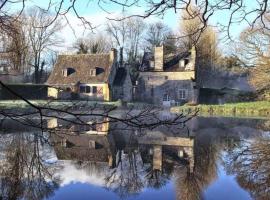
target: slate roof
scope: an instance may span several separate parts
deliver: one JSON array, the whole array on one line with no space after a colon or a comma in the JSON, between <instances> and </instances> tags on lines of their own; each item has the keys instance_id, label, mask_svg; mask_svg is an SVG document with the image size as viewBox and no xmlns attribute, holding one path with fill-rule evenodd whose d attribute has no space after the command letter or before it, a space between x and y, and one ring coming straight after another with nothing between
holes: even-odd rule
<instances>
[{"instance_id":1,"label":"slate roof","mask_svg":"<svg viewBox=\"0 0 270 200\"><path fill-rule=\"evenodd\" d=\"M190 52L183 52L175 54L164 55L164 71L181 71L181 70L178 66L179 61L182 59L188 58L190 56ZM153 69L150 69L150 62L153 61L154 61L154 54L150 52L145 52L143 58L142 57L142 62L140 67L140 71L150 71Z\"/></svg>"},{"instance_id":2,"label":"slate roof","mask_svg":"<svg viewBox=\"0 0 270 200\"><path fill-rule=\"evenodd\" d=\"M113 84L115 86L122 86L124 83L125 79L127 75L127 70L125 68L121 67L122 68L118 68L116 72L116 74Z\"/></svg>"},{"instance_id":3,"label":"slate roof","mask_svg":"<svg viewBox=\"0 0 270 200\"><path fill-rule=\"evenodd\" d=\"M79 54L77 55L59 55L57 61L51 74L47 81L47 84L52 85L64 85L75 84L79 82L84 83L101 83L108 82L109 75L113 64L110 60L109 54ZM71 68L75 70L75 72L65 77L62 74L62 70L66 69ZM97 76L91 76L90 73L91 69L97 69Z\"/></svg>"}]
</instances>

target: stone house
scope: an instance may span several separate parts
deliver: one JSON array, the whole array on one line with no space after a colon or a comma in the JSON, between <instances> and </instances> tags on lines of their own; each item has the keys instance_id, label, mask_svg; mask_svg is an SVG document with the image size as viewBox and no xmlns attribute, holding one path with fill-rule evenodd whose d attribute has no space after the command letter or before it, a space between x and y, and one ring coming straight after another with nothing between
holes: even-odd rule
<instances>
[{"instance_id":1,"label":"stone house","mask_svg":"<svg viewBox=\"0 0 270 200\"><path fill-rule=\"evenodd\" d=\"M114 48L109 53L99 54L87 54L65 55L61 55L59 56L52 72L47 81L48 87L48 97L58 99L84 99L91 100L110 101L119 97L117 94L115 98L113 95L113 88L116 82L122 84L129 78L129 74L123 77L118 75L121 71L117 61L117 52ZM131 94L125 94L126 97L131 97ZM122 85L117 85L117 87L122 87ZM127 98L126 101L131 100Z\"/></svg>"},{"instance_id":2,"label":"stone house","mask_svg":"<svg viewBox=\"0 0 270 200\"><path fill-rule=\"evenodd\" d=\"M196 67L197 67L195 62L196 56L195 48L193 48L188 52L179 53L175 54L165 54L163 46L159 47L155 47L154 55L148 52L144 54L140 68L140 74L136 83L135 96L137 100L160 105L166 106L181 105L188 102L193 103L197 103L198 95L198 90L196 86Z\"/></svg>"}]
</instances>

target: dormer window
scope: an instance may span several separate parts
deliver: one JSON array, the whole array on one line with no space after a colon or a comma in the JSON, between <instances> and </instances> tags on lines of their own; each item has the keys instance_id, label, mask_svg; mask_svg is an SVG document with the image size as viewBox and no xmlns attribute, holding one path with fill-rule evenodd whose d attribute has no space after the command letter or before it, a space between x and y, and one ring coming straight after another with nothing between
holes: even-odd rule
<instances>
[{"instance_id":1,"label":"dormer window","mask_svg":"<svg viewBox=\"0 0 270 200\"><path fill-rule=\"evenodd\" d=\"M90 76L96 76L96 69L90 69L90 73L89 71Z\"/></svg>"},{"instance_id":2,"label":"dormer window","mask_svg":"<svg viewBox=\"0 0 270 200\"><path fill-rule=\"evenodd\" d=\"M68 67L70 68L68 68L62 70L62 74L65 78L66 77L70 75L75 72L75 69Z\"/></svg>"}]
</instances>

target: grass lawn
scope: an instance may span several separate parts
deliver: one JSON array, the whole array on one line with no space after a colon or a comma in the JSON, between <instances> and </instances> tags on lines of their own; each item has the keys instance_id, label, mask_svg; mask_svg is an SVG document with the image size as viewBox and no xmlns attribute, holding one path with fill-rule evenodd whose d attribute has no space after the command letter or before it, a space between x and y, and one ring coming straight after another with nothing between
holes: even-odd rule
<instances>
[{"instance_id":1,"label":"grass lawn","mask_svg":"<svg viewBox=\"0 0 270 200\"><path fill-rule=\"evenodd\" d=\"M49 100L51 101L45 100L30 100L31 103L38 106L43 106L55 108L61 108L69 106L89 106L97 104L100 105L112 105L116 106L120 103L116 102L106 102L88 101L65 101ZM0 103L0 109L11 109L30 108L31 106L29 104L24 101L20 100L1 100Z\"/></svg>"},{"instance_id":2,"label":"grass lawn","mask_svg":"<svg viewBox=\"0 0 270 200\"><path fill-rule=\"evenodd\" d=\"M119 107L123 104L119 101L112 101L108 102L104 101L105 102L99 101L86 101L74 100L70 101L60 100L28 100L33 104L39 106L49 107L53 108L57 108L59 109L69 107L67 106L86 107L95 105L104 106L117 106ZM29 104L22 100L0 100L0 109L23 109L32 108ZM137 109L142 109L146 107L153 106L153 105L148 104L140 102L133 102L127 104L128 108L133 107Z\"/></svg>"},{"instance_id":3,"label":"grass lawn","mask_svg":"<svg viewBox=\"0 0 270 200\"><path fill-rule=\"evenodd\" d=\"M255 102L248 102L230 103L219 105L199 105L193 106L185 105L176 107L172 107L171 110L173 112L189 112L187 111L198 109L200 115L211 115L232 116L261 116L265 117L270 116L270 101L257 101Z\"/></svg>"}]
</instances>

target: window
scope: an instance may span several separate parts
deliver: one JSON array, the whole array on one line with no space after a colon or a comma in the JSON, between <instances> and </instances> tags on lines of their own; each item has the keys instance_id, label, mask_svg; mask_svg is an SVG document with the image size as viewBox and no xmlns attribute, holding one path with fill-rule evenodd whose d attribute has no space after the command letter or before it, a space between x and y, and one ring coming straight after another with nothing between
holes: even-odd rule
<instances>
[{"instance_id":1,"label":"window","mask_svg":"<svg viewBox=\"0 0 270 200\"><path fill-rule=\"evenodd\" d=\"M91 87L89 86L80 86L80 93L91 93Z\"/></svg>"},{"instance_id":2,"label":"window","mask_svg":"<svg viewBox=\"0 0 270 200\"><path fill-rule=\"evenodd\" d=\"M167 94L166 93L163 97L163 101L170 101L170 96Z\"/></svg>"},{"instance_id":3,"label":"window","mask_svg":"<svg viewBox=\"0 0 270 200\"><path fill-rule=\"evenodd\" d=\"M92 89L92 93L96 94L97 92L97 86L93 86Z\"/></svg>"},{"instance_id":4,"label":"window","mask_svg":"<svg viewBox=\"0 0 270 200\"><path fill-rule=\"evenodd\" d=\"M85 91L85 86L80 86L80 93L84 93Z\"/></svg>"},{"instance_id":5,"label":"window","mask_svg":"<svg viewBox=\"0 0 270 200\"><path fill-rule=\"evenodd\" d=\"M179 92L179 99L186 99L187 97L187 90L183 89L180 89Z\"/></svg>"},{"instance_id":6,"label":"window","mask_svg":"<svg viewBox=\"0 0 270 200\"><path fill-rule=\"evenodd\" d=\"M62 74L65 78L66 77L72 74L73 73L75 73L75 69L74 69L70 67L62 70Z\"/></svg>"},{"instance_id":7,"label":"window","mask_svg":"<svg viewBox=\"0 0 270 200\"><path fill-rule=\"evenodd\" d=\"M85 89L85 93L90 93L91 91L91 90L90 86L86 86Z\"/></svg>"}]
</instances>

